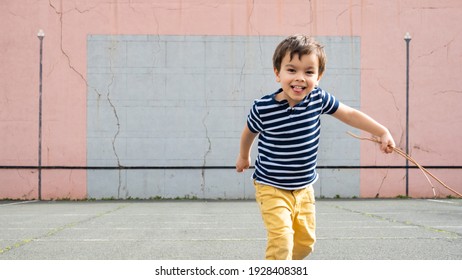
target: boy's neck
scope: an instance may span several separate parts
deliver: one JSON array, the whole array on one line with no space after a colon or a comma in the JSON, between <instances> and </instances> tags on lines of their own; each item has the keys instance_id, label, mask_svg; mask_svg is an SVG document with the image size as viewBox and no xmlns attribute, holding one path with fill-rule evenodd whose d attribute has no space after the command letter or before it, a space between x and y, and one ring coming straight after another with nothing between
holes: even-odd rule
<instances>
[{"instance_id":1,"label":"boy's neck","mask_svg":"<svg viewBox=\"0 0 462 280\"><path fill-rule=\"evenodd\" d=\"M304 101L297 102L288 100L284 95L282 91L280 92L279 92L274 95L274 99L279 102L286 101L287 101L289 106L291 107L295 107L298 104L303 102ZM302 100L305 100L306 96L305 98Z\"/></svg>"}]
</instances>

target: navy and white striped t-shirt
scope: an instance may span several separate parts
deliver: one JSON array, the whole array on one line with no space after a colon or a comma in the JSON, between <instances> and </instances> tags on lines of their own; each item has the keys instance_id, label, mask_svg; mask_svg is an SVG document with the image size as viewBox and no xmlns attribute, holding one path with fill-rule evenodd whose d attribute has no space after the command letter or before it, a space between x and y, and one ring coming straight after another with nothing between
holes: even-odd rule
<instances>
[{"instance_id":1,"label":"navy and white striped t-shirt","mask_svg":"<svg viewBox=\"0 0 462 280\"><path fill-rule=\"evenodd\" d=\"M317 87L302 101L292 108L286 100L278 101L274 97L283 90L281 89L274 93L255 100L247 120L248 128L255 133L259 133L258 152L253 177L257 182L283 189L291 190L303 188L317 180L316 166L321 124L320 119L321 114L332 114L339 108L339 102L334 96Z\"/></svg>"}]
</instances>

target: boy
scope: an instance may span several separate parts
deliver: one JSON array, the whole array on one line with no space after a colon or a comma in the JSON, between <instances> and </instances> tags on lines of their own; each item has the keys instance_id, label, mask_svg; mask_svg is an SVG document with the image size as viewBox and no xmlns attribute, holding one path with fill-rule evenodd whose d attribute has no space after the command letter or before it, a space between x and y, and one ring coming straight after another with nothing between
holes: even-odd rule
<instances>
[{"instance_id":1,"label":"boy","mask_svg":"<svg viewBox=\"0 0 462 280\"><path fill-rule=\"evenodd\" d=\"M380 149L386 153L392 153L395 143L388 129L365 114L339 102L334 96L319 88L318 84L325 69L326 58L323 46L310 37L302 35L293 35L283 40L277 47L273 56L273 64L276 81L282 86L278 91L254 101L240 140L240 151L236 164L236 172L242 172L250 166L250 150L255 137L259 135L258 153L253 176L257 200L267 232L266 259L303 259L312 252L315 241L315 215L314 196L312 184L316 181L318 176L315 170L320 131L320 123L319 119L321 114L330 114L344 123L375 135L382 142Z\"/></svg>"}]
</instances>

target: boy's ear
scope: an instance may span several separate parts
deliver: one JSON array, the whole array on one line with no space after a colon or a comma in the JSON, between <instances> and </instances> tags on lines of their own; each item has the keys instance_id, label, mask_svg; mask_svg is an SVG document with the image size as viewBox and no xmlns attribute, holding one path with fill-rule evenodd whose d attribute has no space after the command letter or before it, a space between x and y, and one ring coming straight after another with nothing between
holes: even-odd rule
<instances>
[{"instance_id":1,"label":"boy's ear","mask_svg":"<svg viewBox=\"0 0 462 280\"><path fill-rule=\"evenodd\" d=\"M318 75L317 81L319 82L321 79L323 74L319 74L321 75Z\"/></svg>"},{"instance_id":2,"label":"boy's ear","mask_svg":"<svg viewBox=\"0 0 462 280\"><path fill-rule=\"evenodd\" d=\"M279 72L276 67L273 68L274 72L274 73L276 77L276 82L280 83L278 82L280 82Z\"/></svg>"}]
</instances>

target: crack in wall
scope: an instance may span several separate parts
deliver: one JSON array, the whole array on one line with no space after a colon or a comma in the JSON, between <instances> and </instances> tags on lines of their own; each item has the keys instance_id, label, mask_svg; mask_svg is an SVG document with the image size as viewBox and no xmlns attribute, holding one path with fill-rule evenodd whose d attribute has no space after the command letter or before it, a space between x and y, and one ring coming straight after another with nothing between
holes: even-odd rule
<instances>
[{"instance_id":1,"label":"crack in wall","mask_svg":"<svg viewBox=\"0 0 462 280\"><path fill-rule=\"evenodd\" d=\"M8 6L7 5L8 14L13 15L15 17L17 17L24 21L27 21L28 19L27 17L16 13L12 11L10 7ZM7 47L6 49L8 49Z\"/></svg>"},{"instance_id":2,"label":"crack in wall","mask_svg":"<svg viewBox=\"0 0 462 280\"><path fill-rule=\"evenodd\" d=\"M160 33L159 31L160 27L160 23L158 18L155 12L155 8L152 9L152 14L155 22L156 24L156 33L155 31L156 36L160 39Z\"/></svg>"},{"instance_id":3,"label":"crack in wall","mask_svg":"<svg viewBox=\"0 0 462 280\"><path fill-rule=\"evenodd\" d=\"M81 73L72 65L70 56L67 53L64 49L63 44L63 16L64 12L62 10L62 5L61 7L61 11L58 11L56 7L51 3L53 1L49 0L49 5L55 12L59 17L60 25L60 47L62 54L66 57L68 64L69 68L74 72L85 82L86 86L88 86L88 83L82 73Z\"/></svg>"},{"instance_id":4,"label":"crack in wall","mask_svg":"<svg viewBox=\"0 0 462 280\"><path fill-rule=\"evenodd\" d=\"M22 199L26 200L31 198L33 197L32 195L37 189L37 187L36 182L32 183L29 176L24 176L20 173L25 172L18 169L16 169L16 172L17 174L22 180L27 182L26 184L29 188L29 192L25 193L22 195ZM30 173L35 173L38 171L30 171ZM4 197L7 198L9 197Z\"/></svg>"},{"instance_id":5,"label":"crack in wall","mask_svg":"<svg viewBox=\"0 0 462 280\"><path fill-rule=\"evenodd\" d=\"M348 8L345 9L338 14L336 18L336 22L337 30L339 30L339 20L341 16L347 12L349 12L349 20L350 34L353 35L353 21L352 23L353 17L352 12L353 8L357 7L361 7L360 6L359 4L355 4L353 5L349 5Z\"/></svg>"},{"instance_id":6,"label":"crack in wall","mask_svg":"<svg viewBox=\"0 0 462 280\"><path fill-rule=\"evenodd\" d=\"M379 78L377 78L377 82L380 87L385 91L390 94L393 100L395 108L398 114L399 114L400 110L394 94L393 91L390 90L385 87L381 82ZM399 142L400 144L404 141L405 133L405 128L401 122L398 122L401 129L401 133Z\"/></svg>"},{"instance_id":7,"label":"crack in wall","mask_svg":"<svg viewBox=\"0 0 462 280\"><path fill-rule=\"evenodd\" d=\"M114 84L115 80L115 74L113 70L113 63L115 50L117 49L117 45L118 41L112 39L111 45L108 49L109 53L109 64L110 76L105 92L101 92L95 87L89 85L89 87L96 93L97 97L97 108L100 108L100 103L102 98L106 99L111 109L114 116L117 129L114 134L111 140L111 147L115 157L118 167L123 167L119 155L117 151L116 144L117 139L120 133L120 127L121 127L119 115L116 106L111 98L111 89ZM122 187L122 170L119 168L118 173L117 198L120 198L120 195Z\"/></svg>"},{"instance_id":8,"label":"crack in wall","mask_svg":"<svg viewBox=\"0 0 462 280\"><path fill-rule=\"evenodd\" d=\"M443 90L441 91L435 92L434 95L445 94L462 94L462 91L460 90Z\"/></svg>"},{"instance_id":9,"label":"crack in wall","mask_svg":"<svg viewBox=\"0 0 462 280\"><path fill-rule=\"evenodd\" d=\"M98 7L101 3L97 3L93 6L86 8L79 8L77 5L82 3L80 3L76 1L77 2L72 3L73 5L73 7L66 10L63 10L62 6L61 8L61 12L59 12L63 14L68 13L74 11L76 11L81 14L83 14L89 12L94 9ZM49 4L55 11L56 13L56 9L52 3L51 4L52 0L49 0ZM61 0L61 5L63 1ZM85 4L87 4L88 3L83 3Z\"/></svg>"},{"instance_id":10,"label":"crack in wall","mask_svg":"<svg viewBox=\"0 0 462 280\"><path fill-rule=\"evenodd\" d=\"M428 52L418 56L413 62L420 59L428 56L432 56L435 53L441 50L446 49L446 58L449 59L449 52L451 44L453 43L459 34L460 32L455 35L454 35L452 39L451 39L446 43L442 45L435 48Z\"/></svg>"},{"instance_id":11,"label":"crack in wall","mask_svg":"<svg viewBox=\"0 0 462 280\"><path fill-rule=\"evenodd\" d=\"M206 181L205 172L205 168L207 165L207 158L210 153L211 153L212 147L212 143L209 134L208 127L206 123L208 117L210 113L209 110L207 98L207 94L205 91L205 106L206 112L202 120L202 123L205 129L205 136L207 140L208 144L208 147L205 153L204 153L202 166L201 173L201 189L203 197L204 199L205 197Z\"/></svg>"},{"instance_id":12,"label":"crack in wall","mask_svg":"<svg viewBox=\"0 0 462 280\"><path fill-rule=\"evenodd\" d=\"M112 143L112 149L116 158L118 168L122 166L120 160L117 150L116 145L117 138L120 132L120 120L118 112L116 107L111 99L111 88L114 83L115 79L115 74L113 70L113 62L115 50L117 49L117 45L118 41L114 40L111 40L111 46L109 49L109 67L111 78L111 80L107 87L107 91L106 98L109 104L112 109L116 122L117 129L111 141ZM118 181L117 194L117 198L120 198L122 187L122 171L120 168L118 171Z\"/></svg>"},{"instance_id":13,"label":"crack in wall","mask_svg":"<svg viewBox=\"0 0 462 280\"><path fill-rule=\"evenodd\" d=\"M413 147L414 149L422 151L428 153L430 153L434 154L436 152L434 151L433 150L429 148L423 147L422 146L418 144L414 144ZM441 156L441 154L439 153L436 154Z\"/></svg>"},{"instance_id":14,"label":"crack in wall","mask_svg":"<svg viewBox=\"0 0 462 280\"><path fill-rule=\"evenodd\" d=\"M265 62L266 58L265 56L264 58L263 51L262 42L260 34L258 36L259 51L261 52L259 52L260 56L260 65L263 66L267 64Z\"/></svg>"},{"instance_id":15,"label":"crack in wall","mask_svg":"<svg viewBox=\"0 0 462 280\"><path fill-rule=\"evenodd\" d=\"M313 5L312 0L307 1L309 2L309 10L310 14L309 21L307 23L308 26L312 26L311 25L314 21L314 16Z\"/></svg>"},{"instance_id":16,"label":"crack in wall","mask_svg":"<svg viewBox=\"0 0 462 280\"><path fill-rule=\"evenodd\" d=\"M248 13L247 11L248 19L248 35L251 35L252 31L255 31L258 35L259 33L254 27L252 23L252 18L255 6L255 0L251 0L250 6L250 8L248 3L247 5Z\"/></svg>"},{"instance_id":17,"label":"crack in wall","mask_svg":"<svg viewBox=\"0 0 462 280\"><path fill-rule=\"evenodd\" d=\"M100 99L104 96L113 111L116 122L117 130L111 140L113 153L115 155L118 167L122 167L119 156L117 152L116 145L117 136L119 135L120 131L120 122L116 107L113 103L110 97L111 93L111 88L115 80L115 76L112 70L112 52L113 46L110 49L111 56L110 62L111 68L110 66L111 75L110 80L106 87L106 93L101 93L96 87L89 86L97 95L97 108L100 108ZM118 170L118 179L117 194L118 192L117 198L120 198L120 192L122 185L122 170Z\"/></svg>"},{"instance_id":18,"label":"crack in wall","mask_svg":"<svg viewBox=\"0 0 462 280\"><path fill-rule=\"evenodd\" d=\"M380 194L381 189L385 181L388 176L389 169L386 169L385 172L385 174L382 179L376 195L375 198L378 198Z\"/></svg>"},{"instance_id":19,"label":"crack in wall","mask_svg":"<svg viewBox=\"0 0 462 280\"><path fill-rule=\"evenodd\" d=\"M248 52L245 52L244 56L244 62L242 66L240 70L238 83L233 85L233 89L232 94L240 92L241 88L242 90L242 85L245 69L246 63L245 61L247 60L246 57L246 53Z\"/></svg>"},{"instance_id":20,"label":"crack in wall","mask_svg":"<svg viewBox=\"0 0 462 280\"><path fill-rule=\"evenodd\" d=\"M313 2L313 0L309 0L309 5L310 17L310 21L309 19L308 24L310 27L310 33L312 34L316 34L317 32L316 12L315 10L316 8L316 3Z\"/></svg>"}]
</instances>

